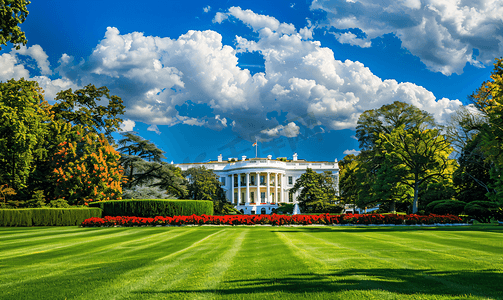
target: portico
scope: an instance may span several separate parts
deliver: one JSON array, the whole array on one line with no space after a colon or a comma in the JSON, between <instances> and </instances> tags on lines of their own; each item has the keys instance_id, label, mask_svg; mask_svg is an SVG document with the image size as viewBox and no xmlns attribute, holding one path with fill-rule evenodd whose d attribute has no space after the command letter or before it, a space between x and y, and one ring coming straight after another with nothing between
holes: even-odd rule
<instances>
[{"instance_id":1,"label":"portico","mask_svg":"<svg viewBox=\"0 0 503 300\"><path fill-rule=\"evenodd\" d=\"M282 188L282 183L285 177L285 172L269 171L263 172L255 171L253 172L232 172L229 176L231 180L232 191L231 194L231 203L236 205L263 204L273 204L280 203L285 201L285 192Z\"/></svg>"}]
</instances>

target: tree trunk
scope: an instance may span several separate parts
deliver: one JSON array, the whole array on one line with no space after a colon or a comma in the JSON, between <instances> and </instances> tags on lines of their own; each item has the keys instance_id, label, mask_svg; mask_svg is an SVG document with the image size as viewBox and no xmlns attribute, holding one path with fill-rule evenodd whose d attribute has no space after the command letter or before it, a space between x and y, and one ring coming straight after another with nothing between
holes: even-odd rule
<instances>
[{"instance_id":1,"label":"tree trunk","mask_svg":"<svg viewBox=\"0 0 503 300\"><path fill-rule=\"evenodd\" d=\"M130 168L129 181L128 188L130 189L132 188L133 172L134 168L132 164L131 163Z\"/></svg>"},{"instance_id":2,"label":"tree trunk","mask_svg":"<svg viewBox=\"0 0 503 300\"><path fill-rule=\"evenodd\" d=\"M416 179L414 186L414 195L413 206L412 213L415 214L418 212L418 197L419 187L419 183Z\"/></svg>"},{"instance_id":3,"label":"tree trunk","mask_svg":"<svg viewBox=\"0 0 503 300\"><path fill-rule=\"evenodd\" d=\"M396 211L396 202L394 199L391 203L390 208L390 213L395 213Z\"/></svg>"}]
</instances>

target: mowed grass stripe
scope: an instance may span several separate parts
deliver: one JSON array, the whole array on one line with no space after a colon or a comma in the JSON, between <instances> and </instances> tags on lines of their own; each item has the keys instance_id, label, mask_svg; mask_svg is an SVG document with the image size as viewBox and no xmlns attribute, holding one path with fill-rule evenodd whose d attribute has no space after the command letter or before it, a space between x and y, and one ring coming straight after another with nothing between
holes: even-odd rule
<instances>
[{"instance_id":1,"label":"mowed grass stripe","mask_svg":"<svg viewBox=\"0 0 503 300\"><path fill-rule=\"evenodd\" d=\"M294 254L276 235L270 228L255 227L251 229L243 242L241 250L237 252L235 257L225 276L225 280L221 283L215 292L219 299L264 299L273 298L290 299L295 295L307 292L298 284L304 276L303 273L307 271L307 266L297 260ZM241 230L239 227L234 230Z\"/></svg>"},{"instance_id":2,"label":"mowed grass stripe","mask_svg":"<svg viewBox=\"0 0 503 300\"><path fill-rule=\"evenodd\" d=\"M25 256L28 255L41 254L45 253L52 257L54 255L46 252L53 252L64 251L68 248L73 248L77 247L86 249L84 248L87 247L81 244L86 244L99 245L101 241L107 240L108 241L116 239L119 240L123 240L126 236L131 235L136 239L135 235L142 234L141 232L131 231L126 228L117 228L114 230L104 230L95 229L90 236L72 235L65 234L57 235L52 235L46 240L42 239L36 242L31 243L28 241L20 240L15 244L5 245L0 248L0 259L7 257ZM70 253L74 250L69 249Z\"/></svg>"},{"instance_id":3,"label":"mowed grass stripe","mask_svg":"<svg viewBox=\"0 0 503 300\"><path fill-rule=\"evenodd\" d=\"M400 249L411 249L411 255L413 253L421 257L421 263L424 267L426 263L429 268L435 268L439 261L444 263L451 260L456 262L453 268L468 269L476 268L474 269L486 268L490 265L494 265L494 261L489 262L486 258L490 258L496 253L498 254L503 253L503 247L475 247L476 249L465 246L471 243L477 242L470 242L460 243L459 239L451 240L447 234L444 238L439 238L430 234L425 235L415 232L411 232L407 234L396 232L394 233L382 233L370 235L359 235L359 237L372 240L379 244L389 246L387 245L395 246L389 251L383 251L381 255L387 255L391 256L394 253L393 248ZM412 257L408 263L413 263ZM475 260L475 257L481 258Z\"/></svg>"},{"instance_id":4,"label":"mowed grass stripe","mask_svg":"<svg viewBox=\"0 0 503 300\"><path fill-rule=\"evenodd\" d=\"M490 254L499 254L503 253L503 233L483 232L479 232L477 236L472 236L470 232L464 231L458 232L450 230L449 231L439 230L429 230L427 235L423 234L421 231L408 233L401 232L397 232L391 236L399 236L404 239L415 240L420 238L421 240L450 247L454 246L457 248L462 248L468 251L480 251L485 253L490 252ZM470 241L465 243L460 243L461 240L466 240L466 236L470 236Z\"/></svg>"},{"instance_id":5,"label":"mowed grass stripe","mask_svg":"<svg viewBox=\"0 0 503 300\"><path fill-rule=\"evenodd\" d=\"M164 256L168 253L176 252L211 234L214 230L205 232L198 230L190 234L190 228L177 228L173 230L183 230L182 234L174 238L169 236L172 229L164 228L108 228L104 230L111 232L125 230L128 234L122 236L122 240L116 236L107 240L92 241L85 247L76 247L68 246L74 257L68 252L64 253L65 259L61 262L62 253L58 252L42 257L42 253L31 258L32 263L21 261L20 257L7 260L0 260L0 266L5 266L10 271L0 274L0 282L13 283L22 283L12 285L7 289L3 289L7 294L8 299L55 299L51 297L56 295L62 299L69 298L78 295L87 295L94 289L102 287L107 290L109 282L116 280L122 281L121 277L123 273L133 271L151 263L160 257ZM154 234L163 230L166 234L166 244L161 246L158 244L134 255L127 255L119 245L124 241L128 242L132 239L146 233ZM137 274L136 278L142 278L143 274ZM0 292L0 299L5 299ZM72 290L66 287L72 285ZM25 293L28 288L29 294Z\"/></svg>"},{"instance_id":6,"label":"mowed grass stripe","mask_svg":"<svg viewBox=\"0 0 503 300\"><path fill-rule=\"evenodd\" d=\"M59 244L62 240L64 244L70 245L73 243L67 243L72 240L76 246L79 242L96 241L102 239L108 239L115 235L117 236L133 234L132 232L126 230L126 227L122 230L116 230L112 231L104 230L106 228L92 228L94 229L73 233L63 232L56 230L53 232L47 232L48 234L47 238L40 236L32 239L28 238L22 238L15 240L11 240L5 243L1 243L0 248L0 259L2 254L1 253L6 251L14 255L25 255L30 253L23 250L27 248L31 249L35 252L44 252L47 250L45 246L49 243L54 246L54 251L65 245ZM16 249L20 249L19 253Z\"/></svg>"},{"instance_id":7,"label":"mowed grass stripe","mask_svg":"<svg viewBox=\"0 0 503 300\"><path fill-rule=\"evenodd\" d=\"M462 256L456 255L450 252L457 252L452 247L438 244L429 244L418 239L405 239L391 233L385 235L378 233L363 233L356 235L352 235L348 232L340 232L335 238L337 242L333 242L335 236L322 233L318 234L311 233L307 234L311 240L320 239L325 240L327 244L345 248L363 254L367 257L364 261L351 259L352 267L346 265L342 268L351 270L354 275L369 276L373 277L370 282L384 281L380 287L388 285L398 292L414 291L423 293L429 291L454 295L465 294L484 294L488 291L491 292L495 287L499 287L498 281L502 279L501 272L487 272L495 264L489 260L480 261L476 260L470 260ZM483 288L473 286L471 280L480 273L486 273ZM393 281L404 283L398 286ZM344 272L337 275L348 274ZM312 252L317 250L310 248ZM335 269L341 269L337 265ZM477 255L476 251L472 251Z\"/></svg>"},{"instance_id":8,"label":"mowed grass stripe","mask_svg":"<svg viewBox=\"0 0 503 300\"><path fill-rule=\"evenodd\" d=\"M149 230L135 231L126 230L119 229L117 233L118 228L102 228L99 236L94 239L90 238L83 243L80 238L76 240L68 239L66 247L62 248L53 248L54 244L45 245L51 250L40 252L31 253L22 257L16 256L8 260L8 265L4 270L11 273L17 273L14 275L25 275L21 283L27 283L31 280L48 275L55 276L61 270L67 270L69 267L77 269L82 266L87 266L94 257L98 257L110 254L116 258L124 255L125 252L120 248L120 245L129 243L131 239L135 240L139 234L149 234ZM0 288L5 288L5 286L15 284L11 281L5 280L0 282ZM181 234L189 234L189 231L180 231L179 234L171 235L165 239L171 239ZM104 239L102 233L106 233L108 238ZM0 260L0 265L7 260ZM19 268L20 265L25 267Z\"/></svg>"},{"instance_id":9,"label":"mowed grass stripe","mask_svg":"<svg viewBox=\"0 0 503 300\"><path fill-rule=\"evenodd\" d=\"M198 292L198 297L211 298L211 293L199 293L202 290L212 290L219 283L235 254L240 248L246 232L231 231L221 228L218 232L214 232L184 248L169 255L158 259L143 267L123 274L120 281L114 282L100 289L94 290L91 297L85 295L77 299L93 299L97 294L100 298L107 299L115 298L120 299L154 299L166 297L173 297L177 294L193 293ZM172 292L172 290L179 290L183 288L183 292ZM124 280L129 281L124 286Z\"/></svg>"},{"instance_id":10,"label":"mowed grass stripe","mask_svg":"<svg viewBox=\"0 0 503 300\"><path fill-rule=\"evenodd\" d=\"M20 239L41 237L46 238L52 235L57 235L63 232L68 233L74 232L73 233L85 234L85 231L82 230L82 228L74 227L0 227L0 240L2 243L11 240L15 241ZM91 230L94 228L86 228Z\"/></svg>"}]
</instances>

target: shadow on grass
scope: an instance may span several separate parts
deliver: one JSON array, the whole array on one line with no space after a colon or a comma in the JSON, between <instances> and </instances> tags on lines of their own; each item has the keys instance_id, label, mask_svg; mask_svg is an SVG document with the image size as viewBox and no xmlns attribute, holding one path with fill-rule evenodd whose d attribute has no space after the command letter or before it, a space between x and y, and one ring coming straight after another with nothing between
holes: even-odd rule
<instances>
[{"instance_id":1,"label":"shadow on grass","mask_svg":"<svg viewBox=\"0 0 503 300\"><path fill-rule=\"evenodd\" d=\"M287 294L324 293L334 293L346 291L360 291L377 290L400 294L414 294L419 293L427 295L470 295L483 297L500 298L503 293L502 281L503 283L503 275L500 270L491 270L471 271L467 270L455 271L444 271L397 269L351 269L324 274L293 274L288 277L280 278L268 278L224 281L220 289L184 289L162 290L143 290L132 292L143 294L180 294L207 293L219 295L239 295L259 293L274 293L283 292Z\"/></svg>"}]
</instances>

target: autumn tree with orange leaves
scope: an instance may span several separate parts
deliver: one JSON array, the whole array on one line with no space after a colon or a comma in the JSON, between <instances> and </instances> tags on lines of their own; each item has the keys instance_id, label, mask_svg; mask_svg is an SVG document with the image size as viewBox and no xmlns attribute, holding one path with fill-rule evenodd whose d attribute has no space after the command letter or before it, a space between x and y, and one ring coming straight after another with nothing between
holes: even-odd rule
<instances>
[{"instance_id":1,"label":"autumn tree with orange leaves","mask_svg":"<svg viewBox=\"0 0 503 300\"><path fill-rule=\"evenodd\" d=\"M123 170L119 164L120 155L108 142L103 134L88 133L83 135L82 126L74 126L70 136L71 142L63 142L58 145L59 150L55 154L52 159L52 163L55 167L52 173L52 177L56 187L55 192L55 197L67 200L69 204L85 205L89 202L95 201L115 199L121 199L122 189Z\"/></svg>"}]
</instances>

